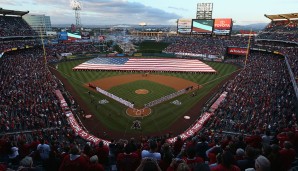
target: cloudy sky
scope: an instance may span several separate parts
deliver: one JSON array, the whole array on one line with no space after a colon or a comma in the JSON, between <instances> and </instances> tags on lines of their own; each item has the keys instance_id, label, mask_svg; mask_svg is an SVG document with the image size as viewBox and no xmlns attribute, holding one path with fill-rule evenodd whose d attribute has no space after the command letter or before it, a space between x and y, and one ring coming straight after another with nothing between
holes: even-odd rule
<instances>
[{"instance_id":1,"label":"cloudy sky","mask_svg":"<svg viewBox=\"0 0 298 171\"><path fill-rule=\"evenodd\" d=\"M158 24L166 24L175 25L175 21L179 18L195 18L196 15L197 3L213 3L213 18L232 18L239 25L243 25L255 23L270 22L263 14L273 14L296 13L298 8L298 0L217 0L208 0L204 1L198 0L80 0L82 3L81 20L83 25L99 25L122 24L137 24L141 22L145 22L149 25ZM50 16L52 24L70 24L75 23L74 10L73 12L70 6L70 0L1 0L0 7L5 9L29 11L32 14L44 14Z\"/></svg>"}]
</instances>

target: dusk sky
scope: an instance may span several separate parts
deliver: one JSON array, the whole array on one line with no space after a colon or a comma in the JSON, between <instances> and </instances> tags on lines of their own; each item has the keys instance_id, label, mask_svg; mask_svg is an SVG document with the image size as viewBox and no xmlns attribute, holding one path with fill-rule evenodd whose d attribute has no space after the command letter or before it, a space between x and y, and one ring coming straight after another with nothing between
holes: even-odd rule
<instances>
[{"instance_id":1,"label":"dusk sky","mask_svg":"<svg viewBox=\"0 0 298 171\"><path fill-rule=\"evenodd\" d=\"M193 0L79 0L83 3L81 14L81 21L83 25L99 25L122 24L137 24L141 22L145 22L149 25L157 24L168 25L175 25L175 21L180 18L195 18L196 15L197 3L213 3L213 18L231 18L235 21L237 25L244 25L256 23L267 23L271 21L264 16L264 14L277 14L296 13L298 8L298 0L245 0L211 0L207 1ZM70 0L1 0L0 7L6 9L28 11L32 14L44 14L50 16L52 24L75 24L75 19L74 12L70 6Z\"/></svg>"}]
</instances>

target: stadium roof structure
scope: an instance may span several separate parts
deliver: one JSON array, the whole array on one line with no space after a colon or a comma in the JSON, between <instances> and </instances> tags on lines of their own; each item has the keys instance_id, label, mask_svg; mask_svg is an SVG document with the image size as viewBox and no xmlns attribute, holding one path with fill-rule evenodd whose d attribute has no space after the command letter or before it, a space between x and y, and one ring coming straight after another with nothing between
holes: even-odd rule
<instances>
[{"instance_id":1,"label":"stadium roof structure","mask_svg":"<svg viewBox=\"0 0 298 171\"><path fill-rule=\"evenodd\" d=\"M0 8L0 16L3 15L3 16L7 15L11 15L22 16L29 13L29 11L17 11L11 10Z\"/></svg>"},{"instance_id":2,"label":"stadium roof structure","mask_svg":"<svg viewBox=\"0 0 298 171\"><path fill-rule=\"evenodd\" d=\"M298 20L298 13L290 13L288 14L281 14L269 15L265 14L264 16L270 19L271 20L295 20L293 19Z\"/></svg>"}]
</instances>

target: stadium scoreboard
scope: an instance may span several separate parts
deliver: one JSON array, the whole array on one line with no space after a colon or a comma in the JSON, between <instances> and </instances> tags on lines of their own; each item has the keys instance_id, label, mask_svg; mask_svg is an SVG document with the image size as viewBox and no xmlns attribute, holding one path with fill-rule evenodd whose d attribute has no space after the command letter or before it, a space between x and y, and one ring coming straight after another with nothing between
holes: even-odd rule
<instances>
[{"instance_id":1,"label":"stadium scoreboard","mask_svg":"<svg viewBox=\"0 0 298 171\"><path fill-rule=\"evenodd\" d=\"M203 35L209 35L213 34L216 35L224 35L222 36L230 35L232 30L233 22L232 23L232 18L216 18L214 19L178 19L177 22L177 33L180 34L184 34Z\"/></svg>"},{"instance_id":2,"label":"stadium scoreboard","mask_svg":"<svg viewBox=\"0 0 298 171\"><path fill-rule=\"evenodd\" d=\"M191 28L192 34L212 34L213 31L214 21L213 19L193 19L192 22L192 30Z\"/></svg>"}]
</instances>

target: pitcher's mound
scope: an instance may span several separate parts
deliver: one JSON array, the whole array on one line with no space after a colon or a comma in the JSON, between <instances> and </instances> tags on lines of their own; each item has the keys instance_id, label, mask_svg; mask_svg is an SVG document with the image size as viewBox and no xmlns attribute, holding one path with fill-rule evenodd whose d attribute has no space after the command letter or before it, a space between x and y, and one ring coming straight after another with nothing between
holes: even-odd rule
<instances>
[{"instance_id":1,"label":"pitcher's mound","mask_svg":"<svg viewBox=\"0 0 298 171\"><path fill-rule=\"evenodd\" d=\"M128 115L132 117L140 117L149 116L147 115L151 114L151 109L149 108L136 109L134 108L127 108L126 112L127 114Z\"/></svg>"},{"instance_id":2,"label":"pitcher's mound","mask_svg":"<svg viewBox=\"0 0 298 171\"><path fill-rule=\"evenodd\" d=\"M139 94L148 94L150 92L148 90L144 89L139 89L134 91L136 92L134 93Z\"/></svg>"}]
</instances>

